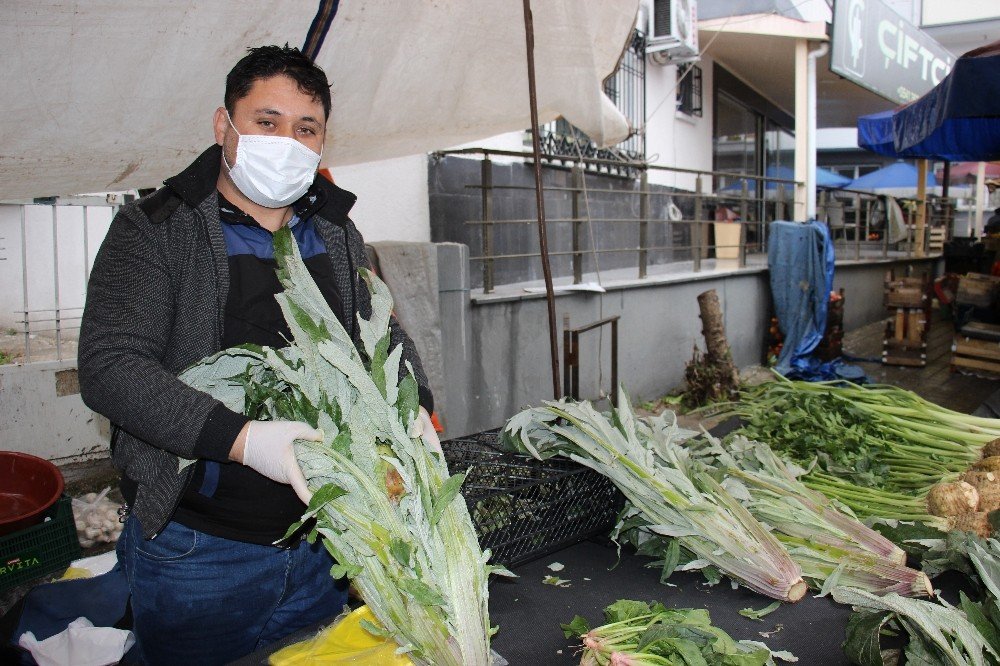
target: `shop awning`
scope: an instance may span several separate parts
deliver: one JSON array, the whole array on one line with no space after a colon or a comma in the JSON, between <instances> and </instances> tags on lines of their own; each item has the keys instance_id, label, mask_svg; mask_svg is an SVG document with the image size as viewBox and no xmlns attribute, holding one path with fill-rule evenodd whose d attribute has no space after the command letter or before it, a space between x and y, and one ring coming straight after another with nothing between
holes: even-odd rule
<instances>
[{"instance_id":1,"label":"shop awning","mask_svg":"<svg viewBox=\"0 0 1000 666\"><path fill-rule=\"evenodd\" d=\"M303 45L319 8L337 9L316 58L333 83L334 102L327 147L329 166L357 163L445 148L530 126L523 12L521 2L395 2L391 0L283 0L279 9L265 1L145 3L116 0L100 3L10 0L0 3L0 59L4 64L0 93L5 120L0 135L0 200L157 186L166 177L179 171L212 142L211 114L222 102L225 74L250 46L269 44ZM633 29L639 0L533 0L539 119L544 123L562 115L601 145L613 144L628 136L628 123L602 91L602 80L613 72Z\"/></svg>"},{"instance_id":2,"label":"shop awning","mask_svg":"<svg viewBox=\"0 0 1000 666\"><path fill-rule=\"evenodd\" d=\"M1000 159L1000 76L1000 41L965 54L957 60L953 69L936 87L916 101L892 111L863 116L858 119L858 146L880 154L899 157L930 158L952 161L987 161Z\"/></svg>"}]
</instances>

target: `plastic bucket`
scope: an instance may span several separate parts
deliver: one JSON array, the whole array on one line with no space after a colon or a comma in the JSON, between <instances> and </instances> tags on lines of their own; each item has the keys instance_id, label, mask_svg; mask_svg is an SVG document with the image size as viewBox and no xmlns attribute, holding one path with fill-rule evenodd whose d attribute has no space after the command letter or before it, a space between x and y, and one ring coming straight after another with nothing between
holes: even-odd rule
<instances>
[{"instance_id":1,"label":"plastic bucket","mask_svg":"<svg viewBox=\"0 0 1000 666\"><path fill-rule=\"evenodd\" d=\"M50 461L26 453L6 451L0 451L0 536L12 533L42 522L46 511L58 500L64 490L64 479L58 468Z\"/></svg>"}]
</instances>

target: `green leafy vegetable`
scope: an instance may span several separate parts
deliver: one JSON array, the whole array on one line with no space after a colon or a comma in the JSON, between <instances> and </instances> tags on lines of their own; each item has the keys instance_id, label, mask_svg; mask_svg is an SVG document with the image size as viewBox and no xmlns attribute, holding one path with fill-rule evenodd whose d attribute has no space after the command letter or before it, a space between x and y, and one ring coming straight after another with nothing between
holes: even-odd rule
<instances>
[{"instance_id":1,"label":"green leafy vegetable","mask_svg":"<svg viewBox=\"0 0 1000 666\"><path fill-rule=\"evenodd\" d=\"M885 626L897 626L908 634L909 639L904 653L909 664L951 664L957 666L985 666L987 657L1000 658L976 627L961 610L946 605L889 594L881 597L854 588L838 587L832 591L833 600L872 612L850 623L844 650L855 663L881 665L879 635Z\"/></svg>"},{"instance_id":2,"label":"green leafy vegetable","mask_svg":"<svg viewBox=\"0 0 1000 666\"><path fill-rule=\"evenodd\" d=\"M802 465L812 466L805 478L807 485L843 502L862 517L882 517L936 523L923 506L926 493L935 483L952 480L978 459L981 447L1000 436L1000 420L967 415L942 408L908 391L890 386L857 386L840 382L804 382L782 379L745 390L739 402L730 408L743 420L742 434L765 443Z\"/></svg>"},{"instance_id":3,"label":"green leafy vegetable","mask_svg":"<svg viewBox=\"0 0 1000 666\"><path fill-rule=\"evenodd\" d=\"M338 321L305 266L288 228L274 234L275 254L284 291L276 296L295 341L285 349L243 347L226 350L183 372L181 379L220 398L231 408L261 419L301 419L324 431L323 442L296 442L296 457L314 495L302 519L316 518L315 530L337 562L330 574L349 577L385 631L370 625L367 630L395 637L417 664L453 665L490 663L487 574L506 571L486 564L490 553L481 551L465 503L458 494L465 474L450 475L442 455L417 436L411 436L418 405L416 381L409 366L400 367L401 347L390 350L389 324L392 301L387 288L372 273L360 271L371 294L372 311L368 318L357 317L363 354Z\"/></svg>"},{"instance_id":4,"label":"green leafy vegetable","mask_svg":"<svg viewBox=\"0 0 1000 666\"><path fill-rule=\"evenodd\" d=\"M710 436L687 442L687 448L693 457L716 470L725 488L746 507L753 516L771 528L792 557L802 568L804 577L815 587L827 590L836 584L864 589L880 594L895 592L905 596L928 596L932 591L930 581L924 573L905 566L905 553L889 539L858 521L847 508L830 500L821 493L809 488L799 480L804 470L779 458L766 444L751 441L739 434L728 439L725 444Z\"/></svg>"},{"instance_id":5,"label":"green leafy vegetable","mask_svg":"<svg viewBox=\"0 0 1000 666\"><path fill-rule=\"evenodd\" d=\"M798 661L794 656L786 652L772 652L760 641L736 641L725 632L712 625L708 611L703 609L668 609L656 602L649 603L631 600L620 600L605 608L606 625L591 629L584 618L577 616L569 623L561 625L567 638L578 636L583 644L582 664L625 666L673 666L677 665L724 666L773 666L775 658L791 661Z\"/></svg>"},{"instance_id":6,"label":"green leafy vegetable","mask_svg":"<svg viewBox=\"0 0 1000 666\"><path fill-rule=\"evenodd\" d=\"M677 441L693 434L679 430L671 415L639 420L634 416L626 391L619 389L618 406L605 417L588 402L561 401L544 403L543 407L525 410L511 418L502 435L507 446L542 459L561 454L610 478L633 506L622 518L623 524L641 526L643 533L677 538L681 546L696 557L687 567L712 565L756 592L781 600L796 601L807 591L800 570L776 538L696 462Z\"/></svg>"}]
</instances>

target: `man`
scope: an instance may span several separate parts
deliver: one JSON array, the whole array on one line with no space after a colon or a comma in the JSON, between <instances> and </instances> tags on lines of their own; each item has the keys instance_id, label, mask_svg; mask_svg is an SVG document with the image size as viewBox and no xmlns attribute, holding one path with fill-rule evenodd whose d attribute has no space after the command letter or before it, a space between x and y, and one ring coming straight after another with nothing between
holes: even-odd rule
<instances>
[{"instance_id":1,"label":"man","mask_svg":"<svg viewBox=\"0 0 1000 666\"><path fill-rule=\"evenodd\" d=\"M297 50L287 46L252 48L227 76L224 106L214 111L215 144L156 192L124 207L114 220L92 269L79 346L79 375L84 402L114 423L111 447L129 512L117 551L130 583L135 635L144 660L153 664L223 664L340 611L346 600L346 581L334 581L329 574L332 561L324 548L298 539L283 548L273 545L302 513L309 494L291 448L295 439L316 439L319 433L306 423L256 421L181 383L176 376L188 366L224 348L249 343L282 347L291 336L274 296L281 288L274 271L272 232L289 225L313 278L347 331L359 341L356 317L370 315L370 300L356 269L368 266L362 238L347 215L356 198L318 175L332 99L325 74ZM413 345L395 320L390 333L417 375L425 436L436 440L429 418L433 400ZM181 469L181 458L198 461Z\"/></svg>"}]
</instances>

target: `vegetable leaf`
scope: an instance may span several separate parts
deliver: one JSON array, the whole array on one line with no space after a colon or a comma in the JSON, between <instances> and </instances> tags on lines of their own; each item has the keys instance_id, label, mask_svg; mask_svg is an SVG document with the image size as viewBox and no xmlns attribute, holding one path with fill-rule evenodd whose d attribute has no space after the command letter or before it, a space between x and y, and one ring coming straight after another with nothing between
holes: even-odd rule
<instances>
[{"instance_id":1,"label":"vegetable leaf","mask_svg":"<svg viewBox=\"0 0 1000 666\"><path fill-rule=\"evenodd\" d=\"M576 615L570 623L560 625L564 632L564 637L569 638L576 636L581 636L589 631L590 628L588 622L582 616Z\"/></svg>"},{"instance_id":2,"label":"vegetable leaf","mask_svg":"<svg viewBox=\"0 0 1000 666\"><path fill-rule=\"evenodd\" d=\"M437 525L443 512L454 499L458 493L466 477L465 473L451 475L441 486L439 495L434 499L432 513L429 521L431 525Z\"/></svg>"},{"instance_id":3,"label":"vegetable leaf","mask_svg":"<svg viewBox=\"0 0 1000 666\"><path fill-rule=\"evenodd\" d=\"M407 374L400 382L396 405L400 419L403 423L408 424L412 422L419 408L419 395L417 382L411 374Z\"/></svg>"},{"instance_id":4,"label":"vegetable leaf","mask_svg":"<svg viewBox=\"0 0 1000 666\"><path fill-rule=\"evenodd\" d=\"M880 638L883 627L891 617L891 612L863 612L853 614L848 621L846 641L843 645L845 653L853 663L863 666L885 666L881 653Z\"/></svg>"},{"instance_id":5,"label":"vegetable leaf","mask_svg":"<svg viewBox=\"0 0 1000 666\"><path fill-rule=\"evenodd\" d=\"M445 601L440 595L423 582L415 579L401 579L399 582L399 587L408 593L419 603L423 605L430 605L439 606L444 605Z\"/></svg>"},{"instance_id":6,"label":"vegetable leaf","mask_svg":"<svg viewBox=\"0 0 1000 666\"><path fill-rule=\"evenodd\" d=\"M332 483L325 485L315 492L310 500L306 515L313 516L325 507L329 503L338 498L346 495L348 491Z\"/></svg>"},{"instance_id":7,"label":"vegetable leaf","mask_svg":"<svg viewBox=\"0 0 1000 666\"><path fill-rule=\"evenodd\" d=\"M649 604L640 601L628 600L623 599L615 602L605 608L604 613L608 623L622 622L644 616L650 615L652 611Z\"/></svg>"},{"instance_id":8,"label":"vegetable leaf","mask_svg":"<svg viewBox=\"0 0 1000 666\"><path fill-rule=\"evenodd\" d=\"M987 616L983 610L983 605L975 603L968 599L964 592L960 590L960 606L967 618L976 628L994 650L1000 653L1000 630ZM995 605L996 601L989 599L982 603Z\"/></svg>"},{"instance_id":9,"label":"vegetable leaf","mask_svg":"<svg viewBox=\"0 0 1000 666\"><path fill-rule=\"evenodd\" d=\"M409 567L412 550L411 545L401 539L395 538L390 540L390 551L393 557L404 567Z\"/></svg>"},{"instance_id":10,"label":"vegetable leaf","mask_svg":"<svg viewBox=\"0 0 1000 666\"><path fill-rule=\"evenodd\" d=\"M362 572L362 567L359 565L344 564L336 563L331 568L330 574L332 578L337 579L346 578L350 579L355 577Z\"/></svg>"},{"instance_id":11,"label":"vegetable leaf","mask_svg":"<svg viewBox=\"0 0 1000 666\"><path fill-rule=\"evenodd\" d=\"M753 620L762 621L761 618L773 612L779 608L781 604L780 602L774 602L759 610L755 610L751 608L746 608L738 611L739 614Z\"/></svg>"}]
</instances>

